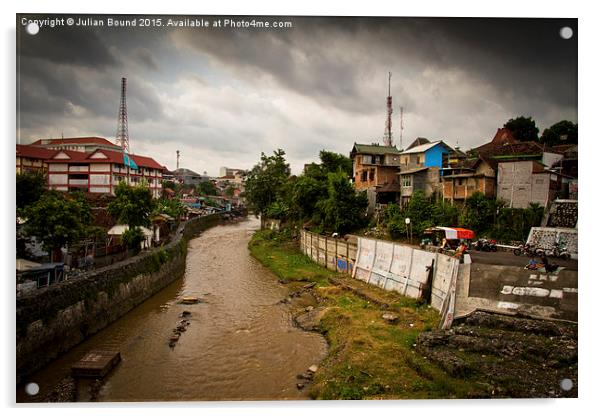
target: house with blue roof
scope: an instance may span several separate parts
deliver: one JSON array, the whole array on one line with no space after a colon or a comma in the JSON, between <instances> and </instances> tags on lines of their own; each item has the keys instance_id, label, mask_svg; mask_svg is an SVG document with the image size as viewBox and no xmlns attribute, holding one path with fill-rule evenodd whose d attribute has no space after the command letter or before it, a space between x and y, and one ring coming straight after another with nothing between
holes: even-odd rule
<instances>
[{"instance_id":1,"label":"house with blue roof","mask_svg":"<svg viewBox=\"0 0 602 416\"><path fill-rule=\"evenodd\" d=\"M435 142L431 142L423 138L419 138L400 154L400 174L401 198L400 202L402 206L408 203L410 198L415 191L422 190L427 197L441 192L441 188L440 169L447 165L447 162L450 156L455 155L456 151L451 147L441 140Z\"/></svg>"}]
</instances>

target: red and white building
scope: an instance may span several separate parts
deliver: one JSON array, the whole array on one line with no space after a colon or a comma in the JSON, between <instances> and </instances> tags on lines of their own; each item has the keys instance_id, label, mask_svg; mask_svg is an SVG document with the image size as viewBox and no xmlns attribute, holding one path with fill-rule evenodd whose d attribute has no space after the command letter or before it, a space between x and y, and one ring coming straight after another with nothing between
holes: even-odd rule
<instances>
[{"instance_id":1,"label":"red and white building","mask_svg":"<svg viewBox=\"0 0 602 416\"><path fill-rule=\"evenodd\" d=\"M17 172L25 170L25 165L31 165L35 160L35 166L39 166L47 172L48 188L55 190L67 192L78 190L91 193L104 194L114 194L115 187L121 182L125 182L130 185L135 185L144 182L149 186L153 196L157 198L161 196L163 171L167 169L150 157L124 154L120 147L103 138L95 137L56 139L39 140L29 145L17 145Z\"/></svg>"},{"instance_id":2,"label":"red and white building","mask_svg":"<svg viewBox=\"0 0 602 416\"><path fill-rule=\"evenodd\" d=\"M56 153L56 151L29 145L22 145L16 144L16 173L35 172L46 173L48 169L48 164L45 162Z\"/></svg>"},{"instance_id":3,"label":"red and white building","mask_svg":"<svg viewBox=\"0 0 602 416\"><path fill-rule=\"evenodd\" d=\"M134 169L126 164L123 152L103 149L99 149L91 153L87 153L68 150L59 150L48 162L48 188L63 191L81 190L92 193L99 193L114 194L114 188L121 182L125 182L131 185L136 185L144 181L148 184L154 197L160 197L162 188L162 173L165 168L151 158L137 155L129 155L130 159L134 161L139 169Z\"/></svg>"}]
</instances>

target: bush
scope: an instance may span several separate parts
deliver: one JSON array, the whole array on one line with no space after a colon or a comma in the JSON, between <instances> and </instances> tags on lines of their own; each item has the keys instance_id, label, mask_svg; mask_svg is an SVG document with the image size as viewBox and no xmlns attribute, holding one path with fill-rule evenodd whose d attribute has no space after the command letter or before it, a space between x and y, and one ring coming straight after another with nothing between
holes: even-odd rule
<instances>
[{"instance_id":1,"label":"bush","mask_svg":"<svg viewBox=\"0 0 602 416\"><path fill-rule=\"evenodd\" d=\"M132 249L139 250L143 241L144 241L145 237L142 231L139 227L135 227L127 230L122 234L122 242L127 248Z\"/></svg>"}]
</instances>

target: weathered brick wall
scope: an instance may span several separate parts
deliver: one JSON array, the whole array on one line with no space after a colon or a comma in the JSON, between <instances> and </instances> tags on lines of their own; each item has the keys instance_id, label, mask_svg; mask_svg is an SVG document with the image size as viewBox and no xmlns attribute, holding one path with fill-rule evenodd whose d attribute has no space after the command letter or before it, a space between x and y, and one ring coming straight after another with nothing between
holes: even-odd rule
<instances>
[{"instance_id":1,"label":"weathered brick wall","mask_svg":"<svg viewBox=\"0 0 602 416\"><path fill-rule=\"evenodd\" d=\"M210 216L194 218L179 227L174 240L164 246L103 268L97 269L72 280L68 280L37 291L33 295L17 298L16 323L16 352L17 384L27 375L35 371L119 318L184 274L187 248L187 241L197 233L218 223L220 219L219 213Z\"/></svg>"}]
</instances>

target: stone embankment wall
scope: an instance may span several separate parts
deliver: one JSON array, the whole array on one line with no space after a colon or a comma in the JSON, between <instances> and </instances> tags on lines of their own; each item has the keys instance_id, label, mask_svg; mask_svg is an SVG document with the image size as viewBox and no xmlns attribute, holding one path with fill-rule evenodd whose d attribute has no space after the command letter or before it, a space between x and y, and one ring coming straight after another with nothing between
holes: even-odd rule
<instances>
[{"instance_id":1,"label":"stone embankment wall","mask_svg":"<svg viewBox=\"0 0 602 416\"><path fill-rule=\"evenodd\" d=\"M166 245L141 254L121 262L92 271L72 280L68 280L41 290L29 296L24 296L17 299L16 320L16 359L17 383L21 382L25 376L35 371L116 320L184 274L187 249L187 241L197 233L218 224L220 220L220 213L208 216L194 218L180 225L173 240Z\"/></svg>"}]
</instances>

